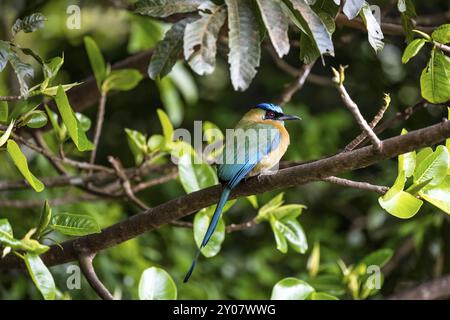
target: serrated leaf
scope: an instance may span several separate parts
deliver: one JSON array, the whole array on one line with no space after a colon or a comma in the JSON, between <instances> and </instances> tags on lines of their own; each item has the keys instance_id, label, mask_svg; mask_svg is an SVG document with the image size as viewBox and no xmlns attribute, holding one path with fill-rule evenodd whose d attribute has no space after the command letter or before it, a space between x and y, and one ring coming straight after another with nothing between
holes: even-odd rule
<instances>
[{"instance_id":1,"label":"serrated leaf","mask_svg":"<svg viewBox=\"0 0 450 320\"><path fill-rule=\"evenodd\" d=\"M101 89L102 84L107 74L105 61L101 52L95 41L91 37L87 36L84 39L85 48L89 59L92 70L93 70L97 85L98 88Z\"/></svg>"},{"instance_id":2,"label":"serrated leaf","mask_svg":"<svg viewBox=\"0 0 450 320\"><path fill-rule=\"evenodd\" d=\"M25 156L20 149L16 142L12 140L8 140L7 145L7 151L16 167L18 168L22 175L27 181L30 185L35 191L40 192L45 188L41 181L34 176L30 171L28 167L27 160Z\"/></svg>"},{"instance_id":3,"label":"serrated leaf","mask_svg":"<svg viewBox=\"0 0 450 320\"><path fill-rule=\"evenodd\" d=\"M122 91L127 91L132 89L136 87L143 78L142 74L138 70L132 69L121 69L119 70L114 70L107 76L103 82L102 87L102 91L105 93L109 92L113 90Z\"/></svg>"},{"instance_id":4,"label":"serrated leaf","mask_svg":"<svg viewBox=\"0 0 450 320\"><path fill-rule=\"evenodd\" d=\"M450 42L450 24L445 24L440 26L434 30L431 36L433 40L442 44L446 44Z\"/></svg>"},{"instance_id":5,"label":"serrated leaf","mask_svg":"<svg viewBox=\"0 0 450 320\"><path fill-rule=\"evenodd\" d=\"M225 238L225 224L222 217L220 217L216 227L207 245L201 249L201 253L206 257L212 257L216 255L220 252L222 244ZM215 205L200 211L195 215L194 220L194 228L193 226L194 238L198 248L201 244L206 233L212 217L207 211L214 211Z\"/></svg>"},{"instance_id":6,"label":"serrated leaf","mask_svg":"<svg viewBox=\"0 0 450 320\"><path fill-rule=\"evenodd\" d=\"M346 0L343 7L343 11L347 18L351 20L355 18L359 13L363 6L365 2L364 0Z\"/></svg>"},{"instance_id":7,"label":"serrated leaf","mask_svg":"<svg viewBox=\"0 0 450 320\"><path fill-rule=\"evenodd\" d=\"M162 78L169 73L175 64L183 48L183 44L184 32L187 24L194 20L191 18L186 18L172 25L172 26L166 33L163 39L156 46L152 55L148 69L148 74L150 78L154 80L158 77Z\"/></svg>"},{"instance_id":8,"label":"serrated leaf","mask_svg":"<svg viewBox=\"0 0 450 320\"><path fill-rule=\"evenodd\" d=\"M175 284L173 280L169 274L165 270L156 267L152 267L147 269L143 272L139 282L138 292L140 300L177 300L177 289Z\"/></svg>"},{"instance_id":9,"label":"serrated leaf","mask_svg":"<svg viewBox=\"0 0 450 320\"><path fill-rule=\"evenodd\" d=\"M450 100L450 58L448 57L440 50L433 48L430 59L426 67L422 72L420 79L421 91L422 97L432 103L442 103Z\"/></svg>"},{"instance_id":10,"label":"serrated leaf","mask_svg":"<svg viewBox=\"0 0 450 320\"><path fill-rule=\"evenodd\" d=\"M54 300L56 295L56 287L52 275L48 269L37 254L32 254L28 253L24 255L24 260L30 275L33 281L37 288L41 293L45 300Z\"/></svg>"},{"instance_id":11,"label":"serrated leaf","mask_svg":"<svg viewBox=\"0 0 450 320\"><path fill-rule=\"evenodd\" d=\"M6 143L10 136L13 128L14 126L15 121L13 120L12 120L8 127L5 131L0 137L0 147L1 147Z\"/></svg>"},{"instance_id":12,"label":"serrated leaf","mask_svg":"<svg viewBox=\"0 0 450 320\"><path fill-rule=\"evenodd\" d=\"M444 179L446 175L450 163L449 156L449 152L445 146L439 145L436 149L436 151L431 154L418 164L414 173L414 184L418 184L425 181L431 180L427 186L436 186L440 184Z\"/></svg>"},{"instance_id":13,"label":"serrated leaf","mask_svg":"<svg viewBox=\"0 0 450 320\"><path fill-rule=\"evenodd\" d=\"M22 31L26 33L30 33L44 27L44 22L47 20L43 14L39 13L34 13L28 16L27 16L22 19L17 19L14 24L12 28L12 33L14 37L18 32Z\"/></svg>"},{"instance_id":14,"label":"serrated leaf","mask_svg":"<svg viewBox=\"0 0 450 320\"><path fill-rule=\"evenodd\" d=\"M261 53L260 44L260 37L258 24L253 10L251 1L247 0L225 0L228 10L229 45L230 51L228 57L228 61L230 65L230 71L232 84L235 90L239 90L243 91L248 88L250 84L257 72L256 68L259 66Z\"/></svg>"},{"instance_id":15,"label":"serrated leaf","mask_svg":"<svg viewBox=\"0 0 450 320\"><path fill-rule=\"evenodd\" d=\"M424 45L427 41L427 40L423 38L419 38L414 40L409 43L404 52L402 58L402 63L405 64L421 50Z\"/></svg>"},{"instance_id":16,"label":"serrated leaf","mask_svg":"<svg viewBox=\"0 0 450 320\"><path fill-rule=\"evenodd\" d=\"M290 46L288 34L289 20L284 12L280 2L271 0L256 0L259 7L262 18L271 40L272 44L280 58L287 54L289 52Z\"/></svg>"},{"instance_id":17,"label":"serrated leaf","mask_svg":"<svg viewBox=\"0 0 450 320\"><path fill-rule=\"evenodd\" d=\"M31 65L20 60L16 53L11 53L9 56L9 61L15 72L19 83L21 96L28 97L29 89L28 85L26 81L27 78L32 78L34 75L34 71Z\"/></svg>"},{"instance_id":18,"label":"serrated leaf","mask_svg":"<svg viewBox=\"0 0 450 320\"><path fill-rule=\"evenodd\" d=\"M368 35L368 39L370 44L375 51L377 53L382 50L384 46L384 41L383 43L384 36L382 32L381 28L378 22L375 18L372 12L370 5L366 2L365 2L360 13L361 17L362 18L367 29Z\"/></svg>"},{"instance_id":19,"label":"serrated leaf","mask_svg":"<svg viewBox=\"0 0 450 320\"><path fill-rule=\"evenodd\" d=\"M88 139L80 123L72 109L70 105L66 94L61 86L59 86L57 92L55 99L57 107L61 116L62 120L66 127L69 135L79 151L85 151L92 150L94 146Z\"/></svg>"},{"instance_id":20,"label":"serrated leaf","mask_svg":"<svg viewBox=\"0 0 450 320\"><path fill-rule=\"evenodd\" d=\"M205 0L140 0L135 3L135 12L146 16L163 18L177 13L186 13L196 11L201 4L205 2Z\"/></svg>"},{"instance_id":21,"label":"serrated leaf","mask_svg":"<svg viewBox=\"0 0 450 320\"><path fill-rule=\"evenodd\" d=\"M301 280L294 278L290 278L283 279L275 284L273 288L271 296L271 300L305 300L315 291L314 288L307 283Z\"/></svg>"},{"instance_id":22,"label":"serrated leaf","mask_svg":"<svg viewBox=\"0 0 450 320\"><path fill-rule=\"evenodd\" d=\"M289 0L292 4L293 9L297 13L299 13L294 16L298 19L303 31L313 40L320 54L328 54L334 57L334 48L330 33L328 31L326 26L315 12L302 0Z\"/></svg>"},{"instance_id":23,"label":"serrated leaf","mask_svg":"<svg viewBox=\"0 0 450 320\"><path fill-rule=\"evenodd\" d=\"M194 163L193 159L189 154L185 154L179 159L178 164L178 168L180 181L186 193L191 193L214 185L218 184L218 180L217 175L213 168L206 163L202 162L198 164Z\"/></svg>"},{"instance_id":24,"label":"serrated leaf","mask_svg":"<svg viewBox=\"0 0 450 320\"><path fill-rule=\"evenodd\" d=\"M226 19L226 10L224 6L217 6L210 2L206 2L199 7L200 11L200 19L187 24L184 34L184 57L189 64L193 71L200 75L211 74L215 69L218 35L220 30Z\"/></svg>"},{"instance_id":25,"label":"serrated leaf","mask_svg":"<svg viewBox=\"0 0 450 320\"><path fill-rule=\"evenodd\" d=\"M60 213L53 216L49 226L53 229L65 235L74 236L82 236L95 233L100 233L101 231L99 226L96 220L92 217L88 215L81 215L66 213Z\"/></svg>"}]
</instances>

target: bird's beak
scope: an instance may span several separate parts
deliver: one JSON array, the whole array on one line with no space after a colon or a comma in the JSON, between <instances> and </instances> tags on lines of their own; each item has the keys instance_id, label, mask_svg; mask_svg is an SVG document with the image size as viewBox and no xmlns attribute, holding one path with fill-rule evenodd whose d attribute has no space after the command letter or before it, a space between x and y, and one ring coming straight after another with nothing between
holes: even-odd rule
<instances>
[{"instance_id":1,"label":"bird's beak","mask_svg":"<svg viewBox=\"0 0 450 320\"><path fill-rule=\"evenodd\" d=\"M297 116L293 115L291 115L283 114L283 115L277 118L277 120L285 121L288 120L301 120L301 118Z\"/></svg>"}]
</instances>

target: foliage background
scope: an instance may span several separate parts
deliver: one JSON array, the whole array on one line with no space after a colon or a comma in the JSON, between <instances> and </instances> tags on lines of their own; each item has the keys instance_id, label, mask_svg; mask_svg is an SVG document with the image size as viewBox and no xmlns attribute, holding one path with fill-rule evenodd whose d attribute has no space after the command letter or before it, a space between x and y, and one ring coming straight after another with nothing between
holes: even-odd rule
<instances>
[{"instance_id":1,"label":"foliage background","mask_svg":"<svg viewBox=\"0 0 450 320\"><path fill-rule=\"evenodd\" d=\"M183 286L182 279L191 261L195 248L191 230L168 225L99 254L95 261L96 270L108 288L122 298L137 298L137 285L142 271L151 266L161 266L175 279L180 299L268 299L274 284L286 276L308 279L307 259L315 242L321 242L321 268L333 268L339 258L352 265L378 248L391 248L395 251L412 241L412 249L386 276L384 285L377 298L387 297L394 290L450 272L450 218L427 203L412 220L402 221L384 212L377 203L377 194L317 182L286 190L286 203L300 203L309 207L300 218L310 247L304 256L290 249L286 255L277 251L270 226L263 223L247 230L227 235L220 254L210 259L202 258L193 280ZM5 31L17 16L39 11L49 18L44 28L32 34L17 34L17 40L25 47L32 47L43 56L54 57L64 51L65 63L57 79L66 83L82 80L92 73L82 40L85 35L93 36L108 62L119 61L131 54L152 47L164 32L148 19L112 8L107 1L56 1L0 1L0 38L4 39ZM326 66L316 63L312 73L331 78L330 66L349 65L345 84L367 118L375 114L381 104L383 91L391 93L392 101L387 117L417 102L420 98L419 75L429 57L423 51L410 63L402 66L401 55L405 46L404 37L385 36L385 49L376 56L370 47L365 33L345 28L334 33L336 58L325 57ZM248 108L260 102L275 100L292 78L277 68L267 51L263 50L258 74L246 92L235 92L230 84L225 44L218 47L219 54L216 70L212 75L201 77L189 71L195 82L198 100L190 104L184 101L173 111L182 121L179 126L192 129L194 120L212 121L223 129L232 127ZM309 160L335 153L359 133L359 129L342 103L333 87L308 83L284 109L288 113L301 115L303 121L287 125L291 136L291 145L284 159L300 161ZM97 158L106 165L106 156L112 154L122 159L125 166L133 166L133 161L123 129L130 128L151 134L162 132L155 110L165 105L154 81L145 78L134 91L116 94L108 100L104 131ZM95 217L103 228L138 212L137 208L125 202L100 201L54 207L55 211L89 214ZM39 293L25 274L15 272L0 275L0 299L16 299L41 298ZM0 207L0 216L9 219L17 234L24 235L39 219L40 208L23 210ZM391 185L396 175L396 161L391 160L348 175L358 175L358 179L382 185ZM152 207L185 193L178 180L152 188L139 196ZM92 299L97 297L83 279L82 290L67 290L65 285L67 264L51 268L58 288L67 296L77 299ZM442 115L442 108L429 107L420 111L402 125L410 131L436 122ZM9 192L0 196L10 199L41 199L63 197L68 190L60 189L45 190L41 195L31 191ZM244 221L256 214L256 210L242 198L225 216L227 223ZM450 10L447 0L415 1L417 14L434 14ZM82 27L79 31L66 29L66 6L77 3L82 9ZM12 94L17 88L10 71L0 73L0 95ZM5 179L21 178L5 155L0 152L0 176ZM38 176L53 175L54 171L40 155L31 161ZM298 48L292 48L285 61L300 67ZM257 196L261 205L275 196L276 192ZM401 126L385 131L381 137L398 135ZM95 120L96 110L93 106L84 113ZM372 5L388 6L391 1L371 1Z\"/></svg>"}]
</instances>

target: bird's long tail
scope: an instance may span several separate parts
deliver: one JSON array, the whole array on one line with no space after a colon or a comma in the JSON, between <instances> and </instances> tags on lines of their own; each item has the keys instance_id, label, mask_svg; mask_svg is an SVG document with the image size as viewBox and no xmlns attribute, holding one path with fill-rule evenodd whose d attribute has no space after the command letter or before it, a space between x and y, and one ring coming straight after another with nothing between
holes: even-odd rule
<instances>
[{"instance_id":1,"label":"bird's long tail","mask_svg":"<svg viewBox=\"0 0 450 320\"><path fill-rule=\"evenodd\" d=\"M231 190L229 187L225 187L222 193L214 213L203 240L200 246L197 250L196 254L190 267L184 279L184 283L188 281L194 270L198 259L201 252L201 249L205 247L209 241L216 227L222 212L223 208L229 197Z\"/></svg>"}]
</instances>

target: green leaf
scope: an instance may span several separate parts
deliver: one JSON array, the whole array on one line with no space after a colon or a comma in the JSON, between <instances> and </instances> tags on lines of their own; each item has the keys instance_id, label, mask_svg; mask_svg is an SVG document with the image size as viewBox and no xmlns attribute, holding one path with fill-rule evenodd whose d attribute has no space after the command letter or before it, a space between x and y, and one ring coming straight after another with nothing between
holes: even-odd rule
<instances>
[{"instance_id":1,"label":"green leaf","mask_svg":"<svg viewBox=\"0 0 450 320\"><path fill-rule=\"evenodd\" d=\"M405 176L405 172L401 171L398 175L396 180L393 186L389 190L386 194L378 198L378 201L381 207L391 214L399 218L404 219L408 219L415 215L419 210L423 203L423 201L408 193L403 190L405 183L406 178Z\"/></svg>"},{"instance_id":2,"label":"green leaf","mask_svg":"<svg viewBox=\"0 0 450 320\"><path fill-rule=\"evenodd\" d=\"M27 63L21 61L16 53L11 53L9 57L9 61L15 72L19 83L21 96L22 95L26 98L28 97L29 89L28 85L26 81L26 78L32 78L34 75L34 71L31 65Z\"/></svg>"},{"instance_id":3,"label":"green leaf","mask_svg":"<svg viewBox=\"0 0 450 320\"><path fill-rule=\"evenodd\" d=\"M187 70L181 62L174 65L174 67L168 76L170 79L180 92L184 99L188 105L195 105L198 100L198 91L196 83L190 72Z\"/></svg>"},{"instance_id":4,"label":"green leaf","mask_svg":"<svg viewBox=\"0 0 450 320\"><path fill-rule=\"evenodd\" d=\"M86 132L91 128L91 125L92 123L89 117L86 116L81 113L76 112L75 115L80 124L83 131Z\"/></svg>"},{"instance_id":5,"label":"green leaf","mask_svg":"<svg viewBox=\"0 0 450 320\"><path fill-rule=\"evenodd\" d=\"M100 233L101 230L96 220L92 217L88 215L81 215L66 213L60 213L53 216L51 220L50 227L55 230L65 235L72 236L82 236L94 233Z\"/></svg>"},{"instance_id":6,"label":"green leaf","mask_svg":"<svg viewBox=\"0 0 450 320\"><path fill-rule=\"evenodd\" d=\"M440 50L433 48L430 59L425 69L423 69L420 79L421 91L422 97L432 103L443 103L450 99L450 58L448 57Z\"/></svg>"},{"instance_id":7,"label":"green leaf","mask_svg":"<svg viewBox=\"0 0 450 320\"><path fill-rule=\"evenodd\" d=\"M288 204L290 205L286 205L270 210L270 214L272 215L278 220L285 218L296 218L302 213L303 209L307 208L306 206L299 204Z\"/></svg>"},{"instance_id":8,"label":"green leaf","mask_svg":"<svg viewBox=\"0 0 450 320\"><path fill-rule=\"evenodd\" d=\"M8 103L5 101L1 101L0 104L0 122L7 122L8 118L9 110Z\"/></svg>"},{"instance_id":9,"label":"green leaf","mask_svg":"<svg viewBox=\"0 0 450 320\"><path fill-rule=\"evenodd\" d=\"M361 16L366 26L368 34L368 39L370 44L377 54L379 52L384 48L384 43L383 41L384 37L380 26L378 22L375 18L373 14L369 4L365 2L360 13Z\"/></svg>"},{"instance_id":10,"label":"green leaf","mask_svg":"<svg viewBox=\"0 0 450 320\"><path fill-rule=\"evenodd\" d=\"M307 239L306 241L306 236L301 226L298 221L293 218L287 217L289 218L284 218L280 220L275 220L273 225L286 239L294 250L300 253L305 253L308 248Z\"/></svg>"},{"instance_id":11,"label":"green leaf","mask_svg":"<svg viewBox=\"0 0 450 320\"><path fill-rule=\"evenodd\" d=\"M174 129L170 120L166 113L161 109L157 109L157 113L162 127L164 137L166 141L166 143L171 143L173 139L173 135Z\"/></svg>"},{"instance_id":12,"label":"green leaf","mask_svg":"<svg viewBox=\"0 0 450 320\"><path fill-rule=\"evenodd\" d=\"M432 179L428 185L429 186L437 186L442 182L446 175L449 165L449 152L445 146L440 145L436 149L436 151L431 154L418 164L414 173L414 184L418 184L425 181Z\"/></svg>"},{"instance_id":13,"label":"green leaf","mask_svg":"<svg viewBox=\"0 0 450 320\"><path fill-rule=\"evenodd\" d=\"M422 149L417 153L416 160L416 166L423 162L427 157L433 153L433 149L431 147L427 147Z\"/></svg>"},{"instance_id":14,"label":"green leaf","mask_svg":"<svg viewBox=\"0 0 450 320\"><path fill-rule=\"evenodd\" d=\"M336 296L323 292L314 292L310 295L309 299L312 300L339 300Z\"/></svg>"},{"instance_id":15,"label":"green leaf","mask_svg":"<svg viewBox=\"0 0 450 320\"><path fill-rule=\"evenodd\" d=\"M405 177L408 178L412 176L414 172L416 165L416 151L412 151L398 156L398 172L404 171L405 173ZM401 133L401 135L407 134L407 130L403 129Z\"/></svg>"},{"instance_id":16,"label":"green leaf","mask_svg":"<svg viewBox=\"0 0 450 320\"><path fill-rule=\"evenodd\" d=\"M56 295L56 287L52 276L50 272L38 255L28 253L24 255L24 260L27 267L29 273L33 281L37 288L41 293L45 300L54 300Z\"/></svg>"},{"instance_id":17,"label":"green leaf","mask_svg":"<svg viewBox=\"0 0 450 320\"><path fill-rule=\"evenodd\" d=\"M295 278L289 277L290 278L285 278L275 284L272 291L271 300L305 300L316 290L307 283L301 280Z\"/></svg>"},{"instance_id":18,"label":"green leaf","mask_svg":"<svg viewBox=\"0 0 450 320\"><path fill-rule=\"evenodd\" d=\"M183 48L183 44L184 32L187 24L194 20L191 18L186 18L172 25L172 26L166 33L163 40L158 43L154 49L154 52L151 58L148 70L149 77L154 80L159 77L161 78L169 73L175 64Z\"/></svg>"},{"instance_id":19,"label":"green leaf","mask_svg":"<svg viewBox=\"0 0 450 320\"><path fill-rule=\"evenodd\" d=\"M427 201L442 210L448 214L450 214L450 175L447 175L443 181L439 185L432 187L427 187L422 189L419 193L420 196Z\"/></svg>"},{"instance_id":20,"label":"green leaf","mask_svg":"<svg viewBox=\"0 0 450 320\"><path fill-rule=\"evenodd\" d=\"M292 7L289 4L288 6L293 12L301 27L302 31L306 33L314 43L318 50L320 54L328 54L334 57L334 49L330 33L329 33L325 24L315 12L302 0L290 0Z\"/></svg>"},{"instance_id":21,"label":"green leaf","mask_svg":"<svg viewBox=\"0 0 450 320\"><path fill-rule=\"evenodd\" d=\"M62 120L66 127L69 135L79 151L85 151L92 150L94 147L92 143L88 139L81 125L71 107L68 100L63 88L59 85L55 99L59 112L61 116Z\"/></svg>"},{"instance_id":22,"label":"green leaf","mask_svg":"<svg viewBox=\"0 0 450 320\"><path fill-rule=\"evenodd\" d=\"M36 231L36 238L39 238L43 231L46 229L50 222L52 215L52 210L47 200L46 200L42 209L41 214L38 225Z\"/></svg>"},{"instance_id":23,"label":"green leaf","mask_svg":"<svg viewBox=\"0 0 450 320\"><path fill-rule=\"evenodd\" d=\"M177 300L177 289L175 284L173 280L169 274L165 270L156 267L152 267L147 269L143 272L139 282L139 287L138 292L140 300Z\"/></svg>"},{"instance_id":24,"label":"green leaf","mask_svg":"<svg viewBox=\"0 0 450 320\"><path fill-rule=\"evenodd\" d=\"M126 128L125 131L127 135L127 138L128 144L132 153L133 153L136 165L140 165L144 159L144 155L146 154L148 150L146 140L147 142L146 136L140 132Z\"/></svg>"},{"instance_id":25,"label":"green leaf","mask_svg":"<svg viewBox=\"0 0 450 320\"><path fill-rule=\"evenodd\" d=\"M41 84L40 88L41 90L45 90L48 86L51 80L56 76L64 62L64 56L62 57L56 57L52 59L49 61L45 62L43 66L44 80Z\"/></svg>"},{"instance_id":26,"label":"green leaf","mask_svg":"<svg viewBox=\"0 0 450 320\"><path fill-rule=\"evenodd\" d=\"M244 90L248 88L257 71L256 69L259 65L261 52L260 45L260 38L258 22L253 10L251 1L247 0L225 0L228 10L229 46L229 50L228 61L230 65L230 73L232 84L235 90Z\"/></svg>"},{"instance_id":27,"label":"green leaf","mask_svg":"<svg viewBox=\"0 0 450 320\"><path fill-rule=\"evenodd\" d=\"M287 54L289 52L290 46L288 34L289 19L284 12L280 2L271 0L256 0L263 21L273 46L277 53L280 58Z\"/></svg>"},{"instance_id":28,"label":"green leaf","mask_svg":"<svg viewBox=\"0 0 450 320\"><path fill-rule=\"evenodd\" d=\"M202 162L198 164L194 163L195 162L189 154L185 154L179 159L178 164L179 175L180 181L186 193L191 193L214 185L218 184L218 181L216 173L212 167L206 163Z\"/></svg>"},{"instance_id":29,"label":"green leaf","mask_svg":"<svg viewBox=\"0 0 450 320\"><path fill-rule=\"evenodd\" d=\"M252 196L248 196L245 198L249 201L253 208L257 209L258 207L258 200L256 195L250 195Z\"/></svg>"},{"instance_id":30,"label":"green leaf","mask_svg":"<svg viewBox=\"0 0 450 320\"><path fill-rule=\"evenodd\" d=\"M8 220L3 218L4 219L0 219L0 232L1 232L0 237L2 236L1 235L9 235L7 236L13 237L13 231L11 226ZM2 241L1 238L0 239L0 243Z\"/></svg>"},{"instance_id":31,"label":"green leaf","mask_svg":"<svg viewBox=\"0 0 450 320\"><path fill-rule=\"evenodd\" d=\"M449 150L450 152L450 138L447 138L446 141L446 146L447 150ZM447 108L448 114L447 120L450 120L450 107ZM450 167L449 170L447 174L450 175Z\"/></svg>"},{"instance_id":32,"label":"green leaf","mask_svg":"<svg viewBox=\"0 0 450 320\"><path fill-rule=\"evenodd\" d=\"M120 70L113 70L106 78L103 82L102 87L102 91L105 93L109 92L113 90L123 91L127 91L132 89L136 87L143 78L143 77L139 71L134 69L122 69Z\"/></svg>"},{"instance_id":33,"label":"green leaf","mask_svg":"<svg viewBox=\"0 0 450 320\"><path fill-rule=\"evenodd\" d=\"M87 36L83 38L84 40L85 47L88 55L91 67L94 73L95 78L99 89L100 90L102 86L102 83L106 77L107 74L105 61L101 52L95 41L91 37Z\"/></svg>"},{"instance_id":34,"label":"green leaf","mask_svg":"<svg viewBox=\"0 0 450 320\"><path fill-rule=\"evenodd\" d=\"M48 119L45 112L40 110L35 110L28 114L22 121L22 125L26 125L30 128L40 128L44 127L47 123Z\"/></svg>"},{"instance_id":35,"label":"green leaf","mask_svg":"<svg viewBox=\"0 0 450 320\"><path fill-rule=\"evenodd\" d=\"M41 94L53 97L55 96L59 87L60 86L52 86L54 87L49 87L40 90ZM66 92L74 87L79 85L81 83L76 82L74 83L60 85L64 90Z\"/></svg>"},{"instance_id":36,"label":"green leaf","mask_svg":"<svg viewBox=\"0 0 450 320\"><path fill-rule=\"evenodd\" d=\"M200 19L199 19L187 24L184 34L184 57L191 67L193 71L200 75L211 74L215 69L217 46L217 41L219 32L226 19L226 10L224 6L218 6L210 2L205 2L199 7L200 11Z\"/></svg>"},{"instance_id":37,"label":"green leaf","mask_svg":"<svg viewBox=\"0 0 450 320\"><path fill-rule=\"evenodd\" d=\"M174 125L178 125L182 122L183 116L183 103L179 94L171 78L167 77L157 81L157 83L160 93L160 98L164 105L164 106L168 113L169 117L171 121Z\"/></svg>"},{"instance_id":38,"label":"green leaf","mask_svg":"<svg viewBox=\"0 0 450 320\"><path fill-rule=\"evenodd\" d=\"M30 33L44 27L44 21L46 21L47 20L43 14L39 13L34 13L28 16L27 16L22 19L17 19L14 24L12 28L12 33L14 37L18 32L22 31L26 33Z\"/></svg>"},{"instance_id":39,"label":"green leaf","mask_svg":"<svg viewBox=\"0 0 450 320\"><path fill-rule=\"evenodd\" d=\"M11 134L12 130L14 126L15 121L13 120L12 120L5 132L0 136L0 147L2 147L6 142L9 138Z\"/></svg>"},{"instance_id":40,"label":"green leaf","mask_svg":"<svg viewBox=\"0 0 450 320\"><path fill-rule=\"evenodd\" d=\"M442 44L445 44L450 43L450 24L445 24L440 26L434 30L431 36L433 40Z\"/></svg>"},{"instance_id":41,"label":"green leaf","mask_svg":"<svg viewBox=\"0 0 450 320\"><path fill-rule=\"evenodd\" d=\"M320 53L316 46L314 42L307 34L303 33L301 33L300 38L300 55L299 55L301 62L302 60L304 64L309 64L313 62L320 57Z\"/></svg>"},{"instance_id":42,"label":"green leaf","mask_svg":"<svg viewBox=\"0 0 450 320\"><path fill-rule=\"evenodd\" d=\"M205 1L203 0L139 0L135 5L135 12L146 16L163 18L177 13L186 13L196 11L200 5Z\"/></svg>"},{"instance_id":43,"label":"green leaf","mask_svg":"<svg viewBox=\"0 0 450 320\"><path fill-rule=\"evenodd\" d=\"M12 140L8 140L7 145L7 151L16 166L27 181L30 185L35 191L40 192L45 188L41 181L36 178L30 171L28 167L27 160L25 156L22 152L17 144Z\"/></svg>"},{"instance_id":44,"label":"green leaf","mask_svg":"<svg viewBox=\"0 0 450 320\"><path fill-rule=\"evenodd\" d=\"M152 135L148 140L147 145L150 151L156 151L161 150L165 148L165 139L162 135L156 134L158 135Z\"/></svg>"},{"instance_id":45,"label":"green leaf","mask_svg":"<svg viewBox=\"0 0 450 320\"><path fill-rule=\"evenodd\" d=\"M215 206L210 207L200 211L195 215L194 220L193 233L194 231L194 238L198 248L200 247L207 230L212 218L212 213L210 214L207 212L214 212ZM212 257L216 255L220 252L221 246L225 238L225 224L222 217L220 217L217 226L212 235L208 243L205 247L201 249L202 254L206 257Z\"/></svg>"},{"instance_id":46,"label":"green leaf","mask_svg":"<svg viewBox=\"0 0 450 320\"><path fill-rule=\"evenodd\" d=\"M45 104L44 107L47 113L48 117L55 133L57 137L60 142L64 141L65 137L65 133L66 131L62 129L59 125L58 120L58 115L55 113Z\"/></svg>"},{"instance_id":47,"label":"green leaf","mask_svg":"<svg viewBox=\"0 0 450 320\"><path fill-rule=\"evenodd\" d=\"M287 241L284 235L279 228L277 228L275 224L278 221L274 218L273 218L271 219L270 220L270 224L275 238L277 250L278 250L283 253L287 253L288 248L287 243Z\"/></svg>"},{"instance_id":48,"label":"green leaf","mask_svg":"<svg viewBox=\"0 0 450 320\"><path fill-rule=\"evenodd\" d=\"M366 267L371 265L375 265L381 268L387 264L392 257L393 255L393 250L389 249L385 248L387 249L381 249L374 252L373 252L362 259L361 264L364 264Z\"/></svg>"},{"instance_id":49,"label":"green leaf","mask_svg":"<svg viewBox=\"0 0 450 320\"><path fill-rule=\"evenodd\" d=\"M41 254L49 250L49 247L41 244L37 241L33 239L30 239L30 237L36 229L32 229L22 240L18 240L13 237L13 231L7 219L0 219L0 242L5 246L10 247L15 250L26 251L30 253Z\"/></svg>"},{"instance_id":50,"label":"green leaf","mask_svg":"<svg viewBox=\"0 0 450 320\"><path fill-rule=\"evenodd\" d=\"M363 6L365 2L364 0L346 0L343 7L343 12L347 17L350 20L354 19L359 13Z\"/></svg>"},{"instance_id":51,"label":"green leaf","mask_svg":"<svg viewBox=\"0 0 450 320\"><path fill-rule=\"evenodd\" d=\"M11 51L11 47L10 46L7 42L0 40L0 72L2 72L8 62Z\"/></svg>"},{"instance_id":52,"label":"green leaf","mask_svg":"<svg viewBox=\"0 0 450 320\"><path fill-rule=\"evenodd\" d=\"M259 209L257 219L258 220L260 221L266 219L266 220L270 218L269 215L272 211L280 207L283 203L283 201L284 193L280 193Z\"/></svg>"},{"instance_id":53,"label":"green leaf","mask_svg":"<svg viewBox=\"0 0 450 320\"><path fill-rule=\"evenodd\" d=\"M309 257L307 263L307 269L310 276L311 277L315 277L319 271L320 263L320 244L319 242L315 242L310 256Z\"/></svg>"},{"instance_id":54,"label":"green leaf","mask_svg":"<svg viewBox=\"0 0 450 320\"><path fill-rule=\"evenodd\" d=\"M421 50L424 45L427 41L427 40L423 38L418 38L420 39L416 39L409 43L404 52L402 58L402 63L405 64Z\"/></svg>"}]
</instances>

